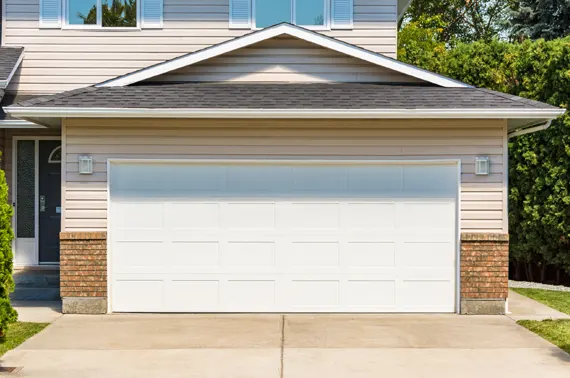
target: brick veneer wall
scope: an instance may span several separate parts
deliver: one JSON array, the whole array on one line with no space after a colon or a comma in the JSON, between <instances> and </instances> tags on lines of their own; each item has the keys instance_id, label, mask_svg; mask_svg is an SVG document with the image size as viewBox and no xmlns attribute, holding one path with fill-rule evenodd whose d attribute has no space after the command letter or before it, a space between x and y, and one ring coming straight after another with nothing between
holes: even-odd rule
<instances>
[{"instance_id":1,"label":"brick veneer wall","mask_svg":"<svg viewBox=\"0 0 570 378\"><path fill-rule=\"evenodd\" d=\"M507 298L508 294L509 245L509 239L507 234L482 233L463 233L461 236L461 298L480 300L486 299L497 300L503 300Z\"/></svg>"},{"instance_id":2,"label":"brick veneer wall","mask_svg":"<svg viewBox=\"0 0 570 378\"><path fill-rule=\"evenodd\" d=\"M69 297L107 298L107 247L106 232L60 232L60 278L61 294L62 298Z\"/></svg>"}]
</instances>

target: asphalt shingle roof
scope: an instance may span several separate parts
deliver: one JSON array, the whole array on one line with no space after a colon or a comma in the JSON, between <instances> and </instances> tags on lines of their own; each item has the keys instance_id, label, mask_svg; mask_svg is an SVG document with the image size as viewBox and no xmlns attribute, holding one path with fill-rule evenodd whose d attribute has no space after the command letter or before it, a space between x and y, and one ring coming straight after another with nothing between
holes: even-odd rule
<instances>
[{"instance_id":1,"label":"asphalt shingle roof","mask_svg":"<svg viewBox=\"0 0 570 378\"><path fill-rule=\"evenodd\" d=\"M90 108L137 108L246 109L500 109L555 109L555 107L539 102L480 88L448 88L432 86L412 86L345 83L334 84L322 83L295 84L279 83L173 83L169 84L149 84L120 87L88 87L23 101L16 105L26 107L67 107Z\"/></svg>"},{"instance_id":2,"label":"asphalt shingle roof","mask_svg":"<svg viewBox=\"0 0 570 378\"><path fill-rule=\"evenodd\" d=\"M13 70L23 52L23 47L0 47L0 80L7 80L10 74Z\"/></svg>"}]
</instances>

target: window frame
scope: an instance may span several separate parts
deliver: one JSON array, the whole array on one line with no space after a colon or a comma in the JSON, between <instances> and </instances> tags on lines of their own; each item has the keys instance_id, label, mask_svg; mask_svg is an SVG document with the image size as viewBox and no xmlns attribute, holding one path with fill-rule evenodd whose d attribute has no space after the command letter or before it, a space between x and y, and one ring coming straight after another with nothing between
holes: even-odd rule
<instances>
[{"instance_id":1,"label":"window frame","mask_svg":"<svg viewBox=\"0 0 570 378\"><path fill-rule=\"evenodd\" d=\"M304 1L302 0L288 0L291 4L291 14L292 18L291 22L292 24L306 29L320 31L331 31L331 0L324 0L324 25L301 25L296 23L296 5L297 1ZM257 27L256 22L256 0L251 0L251 30L261 30L265 27Z\"/></svg>"},{"instance_id":2,"label":"window frame","mask_svg":"<svg viewBox=\"0 0 570 378\"><path fill-rule=\"evenodd\" d=\"M97 24L90 25L80 24L70 24L68 11L69 11L69 0L62 0L63 10L63 22L62 29L78 29L82 30L113 31L137 31L141 30L141 0L136 0L136 19L137 23L136 26L130 27L104 27L102 24L103 19L102 10L102 0L96 0L97 14Z\"/></svg>"}]
</instances>

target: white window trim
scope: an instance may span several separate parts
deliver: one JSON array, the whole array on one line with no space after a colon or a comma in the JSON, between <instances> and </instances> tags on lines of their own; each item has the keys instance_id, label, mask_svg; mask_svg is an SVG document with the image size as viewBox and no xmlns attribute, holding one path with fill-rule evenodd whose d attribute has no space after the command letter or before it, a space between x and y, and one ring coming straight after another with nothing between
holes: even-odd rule
<instances>
[{"instance_id":1,"label":"white window trim","mask_svg":"<svg viewBox=\"0 0 570 378\"><path fill-rule=\"evenodd\" d=\"M86 30L109 31L137 31L141 30L141 0L137 0L136 4L137 8L136 13L137 23L136 27L102 27L102 0L96 0L97 12L97 24L93 25L71 24L69 23L68 4L70 0L62 0L62 9L63 13L62 18L63 18L62 29L67 30Z\"/></svg>"},{"instance_id":2,"label":"white window trim","mask_svg":"<svg viewBox=\"0 0 570 378\"><path fill-rule=\"evenodd\" d=\"M324 0L324 25L301 25L296 23L296 3L304 0L289 0L291 4L291 12L292 18L291 23L294 25L305 28L310 30L321 31L327 31L331 30L331 0ZM260 30L265 28L263 27L257 27L256 22L256 0L251 0L251 30Z\"/></svg>"}]
</instances>

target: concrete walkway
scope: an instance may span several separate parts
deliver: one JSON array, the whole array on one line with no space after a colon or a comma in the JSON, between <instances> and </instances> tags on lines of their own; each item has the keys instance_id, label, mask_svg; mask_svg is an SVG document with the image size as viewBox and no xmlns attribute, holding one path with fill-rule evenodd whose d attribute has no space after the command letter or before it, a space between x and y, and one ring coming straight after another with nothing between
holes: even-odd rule
<instances>
[{"instance_id":1,"label":"concrete walkway","mask_svg":"<svg viewBox=\"0 0 570 378\"><path fill-rule=\"evenodd\" d=\"M509 312L507 316L516 321L521 320L540 320L538 321L549 319L570 319L569 315L563 313L553 309L541 303L510 290L508 302Z\"/></svg>"},{"instance_id":2,"label":"concrete walkway","mask_svg":"<svg viewBox=\"0 0 570 378\"><path fill-rule=\"evenodd\" d=\"M50 377L76 378L117 377L283 378L306 378L323 377L332 378L425 377L500 378L513 376L518 378L535 377L570 378L570 356L554 346L503 316L409 315L180 315L122 315L90 316L64 315L43 331L3 357L2 366L23 367L18 376L37 378Z\"/></svg>"},{"instance_id":3,"label":"concrete walkway","mask_svg":"<svg viewBox=\"0 0 570 378\"><path fill-rule=\"evenodd\" d=\"M61 301L12 301L12 306L18 311L18 320L24 322L31 322L50 323L62 316L61 305Z\"/></svg>"}]
</instances>

